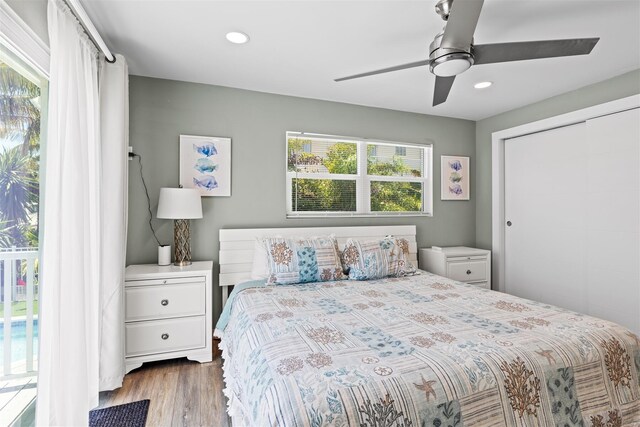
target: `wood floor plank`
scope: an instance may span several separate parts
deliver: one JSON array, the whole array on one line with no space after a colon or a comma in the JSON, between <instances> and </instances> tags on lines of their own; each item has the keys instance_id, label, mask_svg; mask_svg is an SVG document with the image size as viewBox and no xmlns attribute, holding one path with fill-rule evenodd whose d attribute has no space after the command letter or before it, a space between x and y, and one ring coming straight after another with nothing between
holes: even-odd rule
<instances>
[{"instance_id":1,"label":"wood floor plank","mask_svg":"<svg viewBox=\"0 0 640 427\"><path fill-rule=\"evenodd\" d=\"M125 403L133 402L146 399L150 399L155 396L154 383L156 376L156 372L151 370L147 371L145 370L138 373L140 377L139 381L136 387L136 391L133 395L131 400L129 400Z\"/></svg>"},{"instance_id":2,"label":"wood floor plank","mask_svg":"<svg viewBox=\"0 0 640 427\"><path fill-rule=\"evenodd\" d=\"M199 401L200 409L200 419L202 425L219 425L213 422L216 414L215 410L215 406L212 401L212 398L215 402L214 393L213 377L215 366L215 362L204 364L200 373L200 403Z\"/></svg>"},{"instance_id":3,"label":"wood floor plank","mask_svg":"<svg viewBox=\"0 0 640 427\"><path fill-rule=\"evenodd\" d=\"M226 411L226 402L220 386L222 376L220 363L219 360L203 366L203 371L201 375L201 390L200 399L201 421L201 425L226 427L230 427Z\"/></svg>"},{"instance_id":4,"label":"wood floor plank","mask_svg":"<svg viewBox=\"0 0 640 427\"><path fill-rule=\"evenodd\" d=\"M150 403L147 421L148 426L168 427L172 425L173 414L175 409L175 399L179 375L179 370L172 369L172 367L168 367L167 371L156 370L153 374L154 380L152 384L153 394L149 397Z\"/></svg>"},{"instance_id":5,"label":"wood floor plank","mask_svg":"<svg viewBox=\"0 0 640 427\"><path fill-rule=\"evenodd\" d=\"M132 401L130 396L135 390L140 381L140 377L137 372L126 376L123 381L123 387L115 391L113 395L110 400L106 406L113 406L122 404Z\"/></svg>"},{"instance_id":6,"label":"wood floor plank","mask_svg":"<svg viewBox=\"0 0 640 427\"><path fill-rule=\"evenodd\" d=\"M222 375L222 361L219 356L213 362L201 364L183 359L148 363L126 375L121 388L100 394L100 407L107 407L149 398L150 403L146 426L154 427L185 426L202 426L231 427L231 422L226 411L227 401L222 391L224 386Z\"/></svg>"},{"instance_id":7,"label":"wood floor plank","mask_svg":"<svg viewBox=\"0 0 640 427\"><path fill-rule=\"evenodd\" d=\"M181 367L177 385L172 423L173 426L182 426L187 427L200 425L200 381L198 376L199 370L198 362L188 362Z\"/></svg>"},{"instance_id":8,"label":"wood floor plank","mask_svg":"<svg viewBox=\"0 0 640 427\"><path fill-rule=\"evenodd\" d=\"M222 373L222 363L220 359L218 359L219 363L216 364L211 375L212 380L208 383L211 387L211 397L214 415L215 413L217 415L214 420L215 421L214 425L218 425L222 427L231 427L231 420L227 412L227 398L225 397L223 392L224 384Z\"/></svg>"}]
</instances>

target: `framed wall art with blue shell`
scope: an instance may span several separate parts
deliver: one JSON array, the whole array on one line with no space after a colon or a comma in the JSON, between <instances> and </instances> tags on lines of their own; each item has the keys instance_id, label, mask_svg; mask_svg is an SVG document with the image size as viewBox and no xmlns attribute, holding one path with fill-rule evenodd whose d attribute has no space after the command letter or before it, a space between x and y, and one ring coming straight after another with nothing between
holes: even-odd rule
<instances>
[{"instance_id":1,"label":"framed wall art with blue shell","mask_svg":"<svg viewBox=\"0 0 640 427\"><path fill-rule=\"evenodd\" d=\"M469 157L459 156L449 156L443 155L441 158L441 200L470 200L470 180Z\"/></svg>"},{"instance_id":2,"label":"framed wall art with blue shell","mask_svg":"<svg viewBox=\"0 0 640 427\"><path fill-rule=\"evenodd\" d=\"M185 188L197 188L202 196L231 196L231 139L223 137L180 135L180 185Z\"/></svg>"}]
</instances>

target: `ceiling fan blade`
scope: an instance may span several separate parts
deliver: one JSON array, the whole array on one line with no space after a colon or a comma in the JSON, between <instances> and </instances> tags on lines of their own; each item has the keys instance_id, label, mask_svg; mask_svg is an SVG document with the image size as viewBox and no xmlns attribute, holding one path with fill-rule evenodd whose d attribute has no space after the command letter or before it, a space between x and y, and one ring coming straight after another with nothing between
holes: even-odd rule
<instances>
[{"instance_id":1,"label":"ceiling fan blade","mask_svg":"<svg viewBox=\"0 0 640 427\"><path fill-rule=\"evenodd\" d=\"M441 48L456 49L468 49L472 43L475 30L484 1L485 0L454 0L452 4L451 9L440 45Z\"/></svg>"},{"instance_id":2,"label":"ceiling fan blade","mask_svg":"<svg viewBox=\"0 0 640 427\"><path fill-rule=\"evenodd\" d=\"M478 45L473 45L473 53L475 61L475 65L496 63L525 60L589 54L598 42L600 38L585 38L583 39L573 39L519 42Z\"/></svg>"},{"instance_id":3,"label":"ceiling fan blade","mask_svg":"<svg viewBox=\"0 0 640 427\"><path fill-rule=\"evenodd\" d=\"M445 102L447 98L455 79L455 76L448 77L444 77L436 76L434 91L433 104L434 107L440 104Z\"/></svg>"},{"instance_id":4,"label":"ceiling fan blade","mask_svg":"<svg viewBox=\"0 0 640 427\"><path fill-rule=\"evenodd\" d=\"M347 80L354 79L368 76L390 72L395 71L427 65L431 62L428 58L427 60L423 60L391 67L386 68L368 72L358 74L344 77L333 80L337 82Z\"/></svg>"}]
</instances>

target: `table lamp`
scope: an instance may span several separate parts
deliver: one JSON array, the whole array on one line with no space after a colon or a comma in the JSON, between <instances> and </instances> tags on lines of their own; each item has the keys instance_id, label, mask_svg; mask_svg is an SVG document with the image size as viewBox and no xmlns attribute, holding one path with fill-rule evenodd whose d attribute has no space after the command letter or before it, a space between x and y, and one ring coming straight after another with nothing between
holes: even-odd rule
<instances>
[{"instance_id":1,"label":"table lamp","mask_svg":"<svg viewBox=\"0 0 640 427\"><path fill-rule=\"evenodd\" d=\"M198 219L203 217L202 212L201 196L198 190L186 188L160 188L157 218L162 219L174 219L174 265L179 266L186 266L191 264L190 227L190 219Z\"/></svg>"}]
</instances>

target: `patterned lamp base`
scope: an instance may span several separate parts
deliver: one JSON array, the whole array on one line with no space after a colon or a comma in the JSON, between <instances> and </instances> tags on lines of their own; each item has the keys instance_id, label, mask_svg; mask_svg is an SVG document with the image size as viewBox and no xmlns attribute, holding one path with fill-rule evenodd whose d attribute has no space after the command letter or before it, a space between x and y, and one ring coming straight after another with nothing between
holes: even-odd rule
<instances>
[{"instance_id":1,"label":"patterned lamp base","mask_svg":"<svg viewBox=\"0 0 640 427\"><path fill-rule=\"evenodd\" d=\"M176 219L174 222L174 258L175 260L174 265L179 266L186 266L192 264L191 259L190 234L190 220Z\"/></svg>"}]
</instances>

